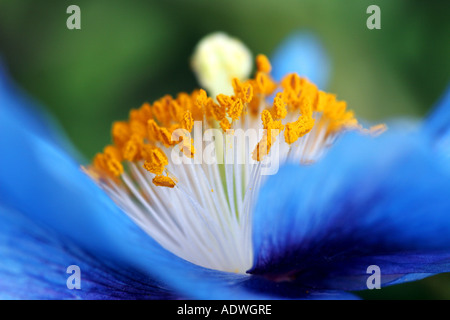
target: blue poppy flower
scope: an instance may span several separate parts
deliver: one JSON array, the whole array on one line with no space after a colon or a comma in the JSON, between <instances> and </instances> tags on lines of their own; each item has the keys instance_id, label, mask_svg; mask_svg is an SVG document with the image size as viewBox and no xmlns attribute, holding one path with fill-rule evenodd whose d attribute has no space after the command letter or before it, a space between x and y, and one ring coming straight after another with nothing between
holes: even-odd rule
<instances>
[{"instance_id":1,"label":"blue poppy flower","mask_svg":"<svg viewBox=\"0 0 450 320\"><path fill-rule=\"evenodd\" d=\"M343 130L320 145L311 142L291 149L309 148L309 152L299 154L306 165L293 164L296 155L291 152L277 173L258 180L261 175L252 175L254 186L262 185L258 192L249 192L249 198L239 197L239 180L234 177L242 168L234 165L221 167L224 181L201 180L204 175L213 176L212 172L186 172L194 181L183 180L183 172L169 164L174 175L154 173L155 161L150 163L150 171L156 182L173 188L167 188L138 180L142 171L132 164L125 170L136 173L120 177L124 182L115 182L117 177L86 168L91 175L100 174L96 181L80 169L77 156L49 118L39 111L10 84L2 70L0 74L0 145L3 151L0 164L0 297L14 299L163 299L182 298L205 299L260 299L283 298L306 299L351 299L356 297L347 291L367 289L368 266L379 266L382 286L416 280L450 270L450 173L449 166L450 144L450 89L426 122L409 131L393 124L386 133L374 138L363 130L349 131ZM310 36L297 36L284 43L274 57L274 77L285 73L287 60L294 64L290 72L296 71L325 86L327 60L317 42ZM221 229L236 222L229 220L220 225L202 208L223 209L235 218L242 210L250 214L239 218L250 223L240 229L243 237L231 238L231 246ZM81 289L69 289L67 267L77 265L81 271ZM291 127L298 141L286 133L286 140L294 144L302 141L299 131L307 120L293 123ZM273 125L285 99L272 108L273 116L263 126ZM288 57L294 57L300 51L303 61L311 61L317 67L304 70L304 64ZM157 207L171 216L140 216L144 209L155 212ZM174 216L187 207L198 217ZM263 56L258 67L264 78L268 66ZM208 239L218 251L208 254ZM124 189L120 189L127 177L134 180ZM236 83L235 87L245 93L245 84ZM345 124L354 125L353 118L345 117ZM190 146L181 145L181 151L191 151ZM154 197L151 207L146 206L149 197ZM333 129L327 124L326 135Z\"/></svg>"}]
</instances>

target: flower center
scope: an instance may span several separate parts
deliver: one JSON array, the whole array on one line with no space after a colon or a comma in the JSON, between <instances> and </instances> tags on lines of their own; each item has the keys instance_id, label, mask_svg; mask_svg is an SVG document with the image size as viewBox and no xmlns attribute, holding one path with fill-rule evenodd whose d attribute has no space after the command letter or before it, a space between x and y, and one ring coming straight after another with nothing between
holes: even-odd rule
<instances>
[{"instance_id":1,"label":"flower center","mask_svg":"<svg viewBox=\"0 0 450 320\"><path fill-rule=\"evenodd\" d=\"M245 273L253 264L252 237L252 213L259 189L268 175L276 173L279 165L286 162L307 163L315 162L343 129L360 128L352 112L347 110L345 102L337 100L335 95L319 90L314 84L294 73L287 75L279 84L270 77L271 64L263 54L256 57L257 72L254 78L242 81L237 78L232 78L233 93L209 97L203 89L189 93L179 93L176 98L166 95L152 104L144 103L140 108L131 110L127 121L114 122L112 129L112 144L105 147L85 170L128 215L146 232L168 250L182 258L204 267L224 271Z\"/></svg>"}]
</instances>

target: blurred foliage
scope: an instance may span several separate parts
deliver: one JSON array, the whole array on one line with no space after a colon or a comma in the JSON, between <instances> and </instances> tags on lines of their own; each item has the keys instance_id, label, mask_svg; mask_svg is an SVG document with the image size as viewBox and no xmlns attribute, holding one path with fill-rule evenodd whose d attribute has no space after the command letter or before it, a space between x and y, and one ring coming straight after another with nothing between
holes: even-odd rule
<instances>
[{"instance_id":1,"label":"blurred foliage","mask_svg":"<svg viewBox=\"0 0 450 320\"><path fill-rule=\"evenodd\" d=\"M137 0L103 1L74 0L70 1L0 0L0 54L17 83L55 115L74 143L88 159L110 142L110 128L113 121L125 118L130 109L168 93L173 95L180 91L192 91L197 85L189 66L189 58L196 43L203 36L214 31L224 31L243 40L253 52L270 54L283 38L293 31L304 29L312 30L322 41L329 54L333 68L329 91L337 93L340 99L346 100L359 117L375 120L401 116L423 117L441 95L450 80L450 43L448 39L450 24L447 14L450 8L450 1L396 0L289 0L285 1L251 0L202 1L198 0L141 1ZM363 294L374 299L384 295L393 298L410 294L413 288L417 297L450 298L450 278L444 275L415 283ZM66 25L66 9L71 3L81 7L81 30L67 30ZM376 3L381 9L381 30L366 29L367 7Z\"/></svg>"}]
</instances>

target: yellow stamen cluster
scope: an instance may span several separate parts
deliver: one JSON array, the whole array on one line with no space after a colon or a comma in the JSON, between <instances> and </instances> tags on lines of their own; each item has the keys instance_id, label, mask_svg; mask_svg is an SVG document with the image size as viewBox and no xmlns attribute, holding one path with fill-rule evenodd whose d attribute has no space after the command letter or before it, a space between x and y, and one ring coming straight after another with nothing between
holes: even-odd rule
<instances>
[{"instance_id":1,"label":"yellow stamen cluster","mask_svg":"<svg viewBox=\"0 0 450 320\"><path fill-rule=\"evenodd\" d=\"M96 155L90 168L98 177L106 176L116 180L124 171L124 163L143 161L143 167L154 175L153 183L159 186L174 187L176 182L166 169L169 161L163 149L179 145L181 151L188 157L193 157L195 153L192 139L187 138L192 130L194 121L204 121L211 126L219 125L225 132L241 119L244 123L248 115L255 118L260 116L265 133L253 152L253 159L260 161L270 150L278 135L284 130L285 143L291 144L309 132L315 124L315 119L320 119L320 125L326 126L327 134L333 134L345 127L356 127L357 123L353 113L347 110L345 102L336 100L335 95L321 91L314 84L294 73L285 76L279 84L270 77L271 65L266 56L258 55L256 59L257 70L254 78L243 81L236 78L231 81L235 93L231 95L219 94L213 99L202 89L189 93L180 93L176 98L166 95L152 104L144 103L140 108L131 110L128 121L115 122L112 127L112 136L113 144L104 148L103 152ZM272 105L267 106L267 99L276 92Z\"/></svg>"}]
</instances>

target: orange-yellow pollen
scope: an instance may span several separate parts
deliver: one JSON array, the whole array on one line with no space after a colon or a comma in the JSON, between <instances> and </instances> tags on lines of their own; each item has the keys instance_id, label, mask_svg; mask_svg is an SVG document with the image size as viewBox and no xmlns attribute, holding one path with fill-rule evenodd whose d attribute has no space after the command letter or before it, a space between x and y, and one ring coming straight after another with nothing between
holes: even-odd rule
<instances>
[{"instance_id":1,"label":"orange-yellow pollen","mask_svg":"<svg viewBox=\"0 0 450 320\"><path fill-rule=\"evenodd\" d=\"M284 125L279 121L274 121L272 116L268 109L264 109L261 115L261 119L263 123L263 127L265 130L263 136L261 140L257 145L253 152L252 158L257 161L261 161L263 157L269 154L271 147L275 141L276 137L284 129Z\"/></svg>"},{"instance_id":2,"label":"orange-yellow pollen","mask_svg":"<svg viewBox=\"0 0 450 320\"><path fill-rule=\"evenodd\" d=\"M152 182L157 186L167 187L171 188L175 187L176 183L176 181L170 177L161 175L153 178Z\"/></svg>"},{"instance_id":3,"label":"orange-yellow pollen","mask_svg":"<svg viewBox=\"0 0 450 320\"><path fill-rule=\"evenodd\" d=\"M123 151L122 151L124 159L130 161L136 161L139 159L140 151L142 147L143 143L141 135L135 134L131 136L131 137L127 142L123 148Z\"/></svg>"},{"instance_id":4,"label":"orange-yellow pollen","mask_svg":"<svg viewBox=\"0 0 450 320\"><path fill-rule=\"evenodd\" d=\"M220 126L224 132L225 132L231 128L231 123L227 120L229 119L225 118L220 122Z\"/></svg>"},{"instance_id":5,"label":"orange-yellow pollen","mask_svg":"<svg viewBox=\"0 0 450 320\"><path fill-rule=\"evenodd\" d=\"M116 159L108 159L107 162L107 166L110 172L115 176L120 176L123 172L124 170L122 165L121 162Z\"/></svg>"},{"instance_id":6,"label":"orange-yellow pollen","mask_svg":"<svg viewBox=\"0 0 450 320\"><path fill-rule=\"evenodd\" d=\"M233 80L232 78L232 84L236 98L240 99L244 103L248 103L252 100L253 96L253 88L250 83L246 82L247 83L242 83L238 78L234 78Z\"/></svg>"},{"instance_id":7,"label":"orange-yellow pollen","mask_svg":"<svg viewBox=\"0 0 450 320\"><path fill-rule=\"evenodd\" d=\"M286 124L286 129L284 133L286 143L291 144L298 140L298 138L303 137L306 133L310 132L313 127L315 122L314 118L302 115L297 121L290 123Z\"/></svg>"},{"instance_id":8,"label":"orange-yellow pollen","mask_svg":"<svg viewBox=\"0 0 450 320\"><path fill-rule=\"evenodd\" d=\"M259 54L258 56L257 54L256 61L257 69L259 72L270 73L270 72L272 68L268 58L263 54Z\"/></svg>"},{"instance_id":9,"label":"orange-yellow pollen","mask_svg":"<svg viewBox=\"0 0 450 320\"><path fill-rule=\"evenodd\" d=\"M193 139L188 140L185 136L180 144L180 148L184 155L189 158L193 158L195 153L195 149L193 143Z\"/></svg>"},{"instance_id":10,"label":"orange-yellow pollen","mask_svg":"<svg viewBox=\"0 0 450 320\"><path fill-rule=\"evenodd\" d=\"M118 146L121 146L126 143L131 135L131 130L129 126L128 122L115 122L113 125L112 130L112 134L114 143Z\"/></svg>"},{"instance_id":11,"label":"orange-yellow pollen","mask_svg":"<svg viewBox=\"0 0 450 320\"><path fill-rule=\"evenodd\" d=\"M275 89L276 89L277 85L267 74L262 72L258 72L256 75L256 86L257 92L261 93L265 95L269 95L272 94Z\"/></svg>"},{"instance_id":12,"label":"orange-yellow pollen","mask_svg":"<svg viewBox=\"0 0 450 320\"><path fill-rule=\"evenodd\" d=\"M199 106L202 106L206 104L207 100L207 95L205 90L201 89L200 89L198 94L197 97L196 101Z\"/></svg>"},{"instance_id":13,"label":"orange-yellow pollen","mask_svg":"<svg viewBox=\"0 0 450 320\"><path fill-rule=\"evenodd\" d=\"M168 159L164 153L159 148L153 147L154 148L150 147L151 148L146 148L144 152L144 156L146 160L143 165L146 170L157 175L161 175L164 171L165 166L168 165Z\"/></svg>"},{"instance_id":14,"label":"orange-yellow pollen","mask_svg":"<svg viewBox=\"0 0 450 320\"><path fill-rule=\"evenodd\" d=\"M243 109L243 105L242 100L238 99L236 99L230 107L228 113L229 115L232 120L238 120L240 117L242 113Z\"/></svg>"},{"instance_id":15,"label":"orange-yellow pollen","mask_svg":"<svg viewBox=\"0 0 450 320\"><path fill-rule=\"evenodd\" d=\"M287 105L282 97L283 96L282 93L278 93L274 99L273 109L272 110L272 114L275 119L283 119L285 118L287 114L287 110L286 107Z\"/></svg>"},{"instance_id":16,"label":"orange-yellow pollen","mask_svg":"<svg viewBox=\"0 0 450 320\"><path fill-rule=\"evenodd\" d=\"M189 132L191 132L194 124L194 120L192 116L192 114L188 109L184 114L181 123L181 127Z\"/></svg>"}]
</instances>

